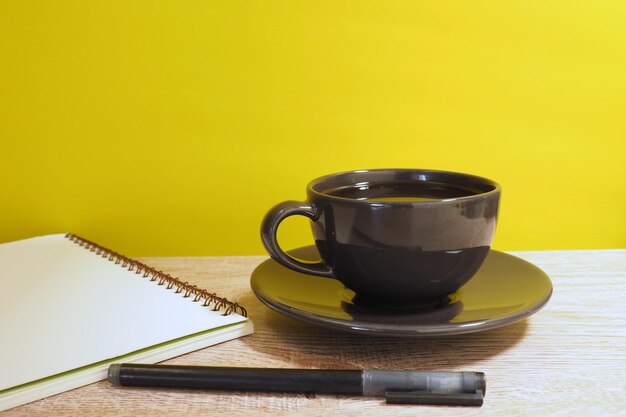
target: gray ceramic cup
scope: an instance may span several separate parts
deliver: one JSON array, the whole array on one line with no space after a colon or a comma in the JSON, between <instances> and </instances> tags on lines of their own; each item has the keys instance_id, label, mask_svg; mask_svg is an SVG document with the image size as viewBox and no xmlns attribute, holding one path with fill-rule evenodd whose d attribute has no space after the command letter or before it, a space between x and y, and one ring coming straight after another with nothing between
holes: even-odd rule
<instances>
[{"instance_id":1,"label":"gray ceramic cup","mask_svg":"<svg viewBox=\"0 0 626 417\"><path fill-rule=\"evenodd\" d=\"M270 256L285 267L302 273L337 279L367 302L390 307L421 304L441 299L457 290L475 274L487 255L495 232L501 189L495 181L473 175L443 171L412 169L378 169L346 172L329 175L313 180L307 185L307 201L286 201L271 208L264 218L261 229L262 242ZM277 242L277 230L282 220L293 215L301 215L310 219L315 243L322 260L316 263L301 261L284 252Z\"/></svg>"}]
</instances>

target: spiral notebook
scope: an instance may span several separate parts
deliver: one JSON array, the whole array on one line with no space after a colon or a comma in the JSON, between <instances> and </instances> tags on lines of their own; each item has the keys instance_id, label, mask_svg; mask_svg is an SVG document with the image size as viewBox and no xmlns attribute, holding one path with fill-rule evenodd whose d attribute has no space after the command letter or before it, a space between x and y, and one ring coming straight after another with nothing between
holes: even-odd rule
<instances>
[{"instance_id":1,"label":"spiral notebook","mask_svg":"<svg viewBox=\"0 0 626 417\"><path fill-rule=\"evenodd\" d=\"M43 236L2 244L0 250L0 411L104 379L110 362L153 363L252 333L253 329L244 307L77 236L60 234Z\"/></svg>"}]
</instances>

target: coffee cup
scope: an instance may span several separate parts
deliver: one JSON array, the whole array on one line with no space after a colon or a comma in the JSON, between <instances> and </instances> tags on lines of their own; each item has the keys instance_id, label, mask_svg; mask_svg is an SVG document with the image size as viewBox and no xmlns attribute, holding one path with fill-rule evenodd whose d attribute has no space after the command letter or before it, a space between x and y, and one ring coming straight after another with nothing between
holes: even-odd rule
<instances>
[{"instance_id":1,"label":"coffee cup","mask_svg":"<svg viewBox=\"0 0 626 417\"><path fill-rule=\"evenodd\" d=\"M337 279L367 302L383 306L396 307L426 303L442 299L460 288L475 275L489 252L495 231L501 188L496 182L479 176L446 171L415 169L376 169L352 171L334 174L315 179L307 185L307 201L285 201L270 209L263 220L261 230L262 241L269 255L276 261L286 267L305 274ZM302 261L287 254L278 244L277 231L281 222L291 215L301 215L310 218L314 241L321 257L319 262Z\"/></svg>"}]
</instances>

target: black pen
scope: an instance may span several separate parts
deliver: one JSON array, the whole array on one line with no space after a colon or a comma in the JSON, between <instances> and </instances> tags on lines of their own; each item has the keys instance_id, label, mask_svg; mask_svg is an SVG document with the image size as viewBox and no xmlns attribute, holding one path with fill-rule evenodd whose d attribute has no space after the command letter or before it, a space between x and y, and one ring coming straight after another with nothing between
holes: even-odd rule
<instances>
[{"instance_id":1,"label":"black pen","mask_svg":"<svg viewBox=\"0 0 626 417\"><path fill-rule=\"evenodd\" d=\"M335 370L248 368L192 366L130 364L111 364L108 371L108 379L113 385L120 386L161 388L285 392L349 395L372 397L385 397L388 404L418 404L482 406L486 386L485 375L480 372L444 372L385 370Z\"/></svg>"}]
</instances>

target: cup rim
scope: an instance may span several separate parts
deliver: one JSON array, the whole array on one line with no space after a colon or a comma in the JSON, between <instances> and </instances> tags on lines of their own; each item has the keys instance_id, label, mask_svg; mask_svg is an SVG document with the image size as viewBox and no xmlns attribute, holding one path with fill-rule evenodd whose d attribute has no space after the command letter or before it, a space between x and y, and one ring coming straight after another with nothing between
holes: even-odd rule
<instances>
[{"instance_id":1,"label":"cup rim","mask_svg":"<svg viewBox=\"0 0 626 417\"><path fill-rule=\"evenodd\" d=\"M379 207L388 206L403 206L408 207L452 204L479 199L501 194L501 187L497 182L485 177L454 171L428 169L406 168L378 168L376 169L363 169L339 172L325 175L312 180L308 183L307 188L308 193L328 200L340 202L349 202L352 204L360 204ZM423 177L423 181L430 179L429 177L446 177L451 178L456 177L470 181L477 184L491 187L491 189L474 194L464 196L429 200L430 201L370 201L336 196L324 193L315 187L328 182L332 179L370 174L381 175L392 172L396 174L411 175L419 175ZM355 183L353 180L349 183Z\"/></svg>"}]
</instances>

